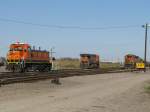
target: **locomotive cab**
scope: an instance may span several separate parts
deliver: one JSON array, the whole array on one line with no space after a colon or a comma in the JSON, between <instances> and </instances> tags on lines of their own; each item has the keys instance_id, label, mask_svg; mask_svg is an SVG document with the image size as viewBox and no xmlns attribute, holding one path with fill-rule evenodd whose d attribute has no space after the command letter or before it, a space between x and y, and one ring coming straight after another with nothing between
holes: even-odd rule
<instances>
[{"instance_id":1,"label":"locomotive cab","mask_svg":"<svg viewBox=\"0 0 150 112\"><path fill-rule=\"evenodd\" d=\"M25 65L25 59L26 59L30 58L31 54L30 51L31 47L27 44L16 42L18 43L11 44L7 55L7 64L8 62L7 67L7 69L14 72L15 71L24 71Z\"/></svg>"}]
</instances>

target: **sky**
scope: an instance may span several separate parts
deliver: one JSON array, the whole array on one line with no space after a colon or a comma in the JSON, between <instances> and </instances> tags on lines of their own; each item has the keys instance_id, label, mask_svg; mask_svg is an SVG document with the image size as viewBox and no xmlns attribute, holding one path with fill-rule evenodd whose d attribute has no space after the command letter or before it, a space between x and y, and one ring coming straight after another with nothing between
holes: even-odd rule
<instances>
[{"instance_id":1,"label":"sky","mask_svg":"<svg viewBox=\"0 0 150 112\"><path fill-rule=\"evenodd\" d=\"M149 14L150 10L149 6L150 2L149 0L0 0L0 56L6 56L10 44L16 42L23 42L28 43L32 46L40 47L49 50L53 47L54 55L58 58L63 57L67 57L78 58L80 53L95 53L100 55L101 59L105 61L122 60L124 55L129 53L138 55L143 58L144 56L144 36L145 30L141 26L147 22L150 22L150 16ZM149 31L148 32L148 58L150 61L150 49L149 44L150 40ZM65 28L53 27L56 26L65 26L69 27L76 26L81 28ZM27 22L33 24L25 24L17 22L9 21L5 20L11 20ZM114 27L122 26L124 28L114 28ZM87 28L101 28L99 29L85 29ZM43 26L47 25L51 27ZM124 26L130 26L125 28Z\"/></svg>"}]
</instances>

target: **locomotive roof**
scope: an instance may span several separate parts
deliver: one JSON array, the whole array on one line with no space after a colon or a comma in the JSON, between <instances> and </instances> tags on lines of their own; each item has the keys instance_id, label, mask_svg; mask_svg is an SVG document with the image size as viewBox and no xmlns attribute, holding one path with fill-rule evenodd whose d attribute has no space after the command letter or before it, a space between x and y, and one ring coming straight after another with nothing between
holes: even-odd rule
<instances>
[{"instance_id":1,"label":"locomotive roof","mask_svg":"<svg viewBox=\"0 0 150 112\"><path fill-rule=\"evenodd\" d=\"M142 58L136 55L132 54L127 54L126 56L125 54L125 58L127 56L131 56L137 58L141 60L144 60Z\"/></svg>"},{"instance_id":2,"label":"locomotive roof","mask_svg":"<svg viewBox=\"0 0 150 112\"><path fill-rule=\"evenodd\" d=\"M12 44L10 45L28 45L30 44L19 42L17 42Z\"/></svg>"},{"instance_id":3,"label":"locomotive roof","mask_svg":"<svg viewBox=\"0 0 150 112\"><path fill-rule=\"evenodd\" d=\"M30 45L26 43L17 42L10 45L23 45L31 47ZM48 52L49 54L49 51L45 50L33 49L31 49L31 51L36 52Z\"/></svg>"},{"instance_id":4,"label":"locomotive roof","mask_svg":"<svg viewBox=\"0 0 150 112\"><path fill-rule=\"evenodd\" d=\"M20 44L14 43L10 45L10 47L15 46L25 46L30 47L30 45L29 44L21 43L22 44L18 43Z\"/></svg>"},{"instance_id":5,"label":"locomotive roof","mask_svg":"<svg viewBox=\"0 0 150 112\"><path fill-rule=\"evenodd\" d=\"M35 52L48 52L49 54L49 51L45 50L33 50L33 49L30 51Z\"/></svg>"},{"instance_id":6,"label":"locomotive roof","mask_svg":"<svg viewBox=\"0 0 150 112\"><path fill-rule=\"evenodd\" d=\"M80 56L98 56L100 55L94 54L80 54Z\"/></svg>"},{"instance_id":7,"label":"locomotive roof","mask_svg":"<svg viewBox=\"0 0 150 112\"><path fill-rule=\"evenodd\" d=\"M128 54L125 56L136 56L138 55L132 54Z\"/></svg>"}]
</instances>

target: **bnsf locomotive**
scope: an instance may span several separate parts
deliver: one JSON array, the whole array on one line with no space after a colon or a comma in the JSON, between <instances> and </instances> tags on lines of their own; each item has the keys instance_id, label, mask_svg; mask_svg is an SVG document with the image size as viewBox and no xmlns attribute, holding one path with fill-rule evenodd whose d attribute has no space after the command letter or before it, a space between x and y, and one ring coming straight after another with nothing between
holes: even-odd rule
<instances>
[{"instance_id":1,"label":"bnsf locomotive","mask_svg":"<svg viewBox=\"0 0 150 112\"><path fill-rule=\"evenodd\" d=\"M17 42L17 43L12 44L11 43L10 48L7 55L7 66L6 68L7 70L15 72L15 71L20 72L31 71L29 70L35 71L39 71L41 72L46 71L50 71L52 66L52 64L50 60L49 52L45 50L41 50L40 47L37 51L37 49L34 48L36 47L30 48L32 47L28 44L22 43Z\"/></svg>"},{"instance_id":2,"label":"bnsf locomotive","mask_svg":"<svg viewBox=\"0 0 150 112\"><path fill-rule=\"evenodd\" d=\"M143 64L144 60L143 62L143 59L138 56L131 54L127 54L126 56L125 54L124 61L124 67L127 68L133 69L137 68L137 64L140 64L138 63Z\"/></svg>"},{"instance_id":3,"label":"bnsf locomotive","mask_svg":"<svg viewBox=\"0 0 150 112\"><path fill-rule=\"evenodd\" d=\"M93 54L80 54L80 68L85 69L92 69L97 68L95 69L99 68L99 62L100 64L99 59L99 55Z\"/></svg>"}]
</instances>

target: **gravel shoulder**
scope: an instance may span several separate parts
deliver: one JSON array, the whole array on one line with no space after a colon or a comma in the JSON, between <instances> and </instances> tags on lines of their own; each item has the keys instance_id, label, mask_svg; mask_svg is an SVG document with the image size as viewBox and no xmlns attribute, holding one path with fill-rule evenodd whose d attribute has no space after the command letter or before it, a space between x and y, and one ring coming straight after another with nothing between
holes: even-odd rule
<instances>
[{"instance_id":1,"label":"gravel shoulder","mask_svg":"<svg viewBox=\"0 0 150 112\"><path fill-rule=\"evenodd\" d=\"M149 71L148 73L122 73L104 74L88 76L70 77L61 79L61 85L55 85L50 83L50 80L40 81L32 83L20 83L7 85L0 87L0 112L150 112L150 96L144 90L144 86L150 79Z\"/></svg>"}]
</instances>

